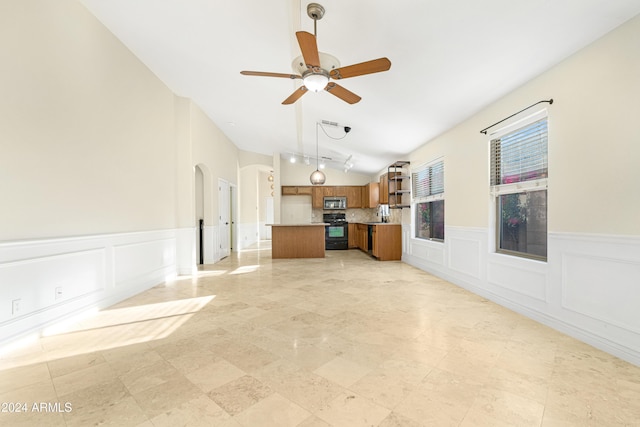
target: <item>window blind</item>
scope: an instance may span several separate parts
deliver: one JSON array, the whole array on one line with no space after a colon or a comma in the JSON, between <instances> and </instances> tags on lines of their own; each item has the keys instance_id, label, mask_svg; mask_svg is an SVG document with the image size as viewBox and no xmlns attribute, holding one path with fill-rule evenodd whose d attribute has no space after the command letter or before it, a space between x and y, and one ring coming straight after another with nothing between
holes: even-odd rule
<instances>
[{"instance_id":1,"label":"window blind","mask_svg":"<svg viewBox=\"0 0 640 427\"><path fill-rule=\"evenodd\" d=\"M442 160L429 165L425 165L412 172L412 195L414 200L423 199L433 195L443 193L444 191L444 164Z\"/></svg>"},{"instance_id":2,"label":"window blind","mask_svg":"<svg viewBox=\"0 0 640 427\"><path fill-rule=\"evenodd\" d=\"M548 170L547 147L548 143L547 126L547 119L545 118L499 138L491 141L491 186L534 180L548 177Z\"/></svg>"}]
</instances>

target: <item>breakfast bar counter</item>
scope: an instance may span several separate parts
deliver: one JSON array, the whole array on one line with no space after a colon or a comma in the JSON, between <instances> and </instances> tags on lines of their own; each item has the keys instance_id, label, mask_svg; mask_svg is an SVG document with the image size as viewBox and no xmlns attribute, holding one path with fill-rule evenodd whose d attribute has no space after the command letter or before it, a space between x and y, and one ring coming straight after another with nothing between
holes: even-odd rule
<instances>
[{"instance_id":1,"label":"breakfast bar counter","mask_svg":"<svg viewBox=\"0 0 640 427\"><path fill-rule=\"evenodd\" d=\"M272 259L287 258L325 258L325 223L307 223L305 224L268 224L272 229Z\"/></svg>"}]
</instances>

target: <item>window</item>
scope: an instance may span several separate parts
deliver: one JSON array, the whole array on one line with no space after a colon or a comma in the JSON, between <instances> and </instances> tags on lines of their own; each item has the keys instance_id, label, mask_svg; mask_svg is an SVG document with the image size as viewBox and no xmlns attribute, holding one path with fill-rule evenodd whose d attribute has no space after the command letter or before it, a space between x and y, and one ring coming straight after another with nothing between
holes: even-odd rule
<instances>
[{"instance_id":1,"label":"window","mask_svg":"<svg viewBox=\"0 0 640 427\"><path fill-rule=\"evenodd\" d=\"M420 167L412 173L412 193L414 204L415 226L415 238L444 241L444 165L442 160Z\"/></svg>"},{"instance_id":2,"label":"window","mask_svg":"<svg viewBox=\"0 0 640 427\"><path fill-rule=\"evenodd\" d=\"M548 174L547 155L548 150L547 117L536 121L491 141L491 180L492 192L496 199L496 216L497 238L496 247L498 252L546 260L547 252L547 178Z\"/></svg>"}]
</instances>

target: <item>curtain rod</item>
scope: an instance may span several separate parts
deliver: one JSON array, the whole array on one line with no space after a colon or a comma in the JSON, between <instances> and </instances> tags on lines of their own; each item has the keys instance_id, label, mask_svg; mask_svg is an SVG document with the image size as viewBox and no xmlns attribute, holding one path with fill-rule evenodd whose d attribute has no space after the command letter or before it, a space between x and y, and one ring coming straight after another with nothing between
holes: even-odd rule
<instances>
[{"instance_id":1,"label":"curtain rod","mask_svg":"<svg viewBox=\"0 0 640 427\"><path fill-rule=\"evenodd\" d=\"M535 103L509 116L487 127L480 131L480 133L487 134L487 130L513 117L520 113L541 103L546 103L553 104L553 99L548 99L550 100L543 100Z\"/></svg>"}]
</instances>

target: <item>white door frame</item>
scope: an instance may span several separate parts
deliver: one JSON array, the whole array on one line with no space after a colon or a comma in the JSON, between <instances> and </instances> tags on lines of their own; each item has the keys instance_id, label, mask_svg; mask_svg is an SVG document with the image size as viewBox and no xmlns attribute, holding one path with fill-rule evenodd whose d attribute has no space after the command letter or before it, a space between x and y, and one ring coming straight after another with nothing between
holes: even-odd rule
<instances>
[{"instance_id":1,"label":"white door frame","mask_svg":"<svg viewBox=\"0 0 640 427\"><path fill-rule=\"evenodd\" d=\"M231 222L230 187L229 182L219 177L218 182L219 189L218 196L218 205L219 209L218 216L218 259L222 259L230 255Z\"/></svg>"},{"instance_id":2,"label":"white door frame","mask_svg":"<svg viewBox=\"0 0 640 427\"><path fill-rule=\"evenodd\" d=\"M230 252L237 251L238 247L238 193L238 187L234 184L230 184L230 217L231 221L230 236Z\"/></svg>"}]
</instances>

